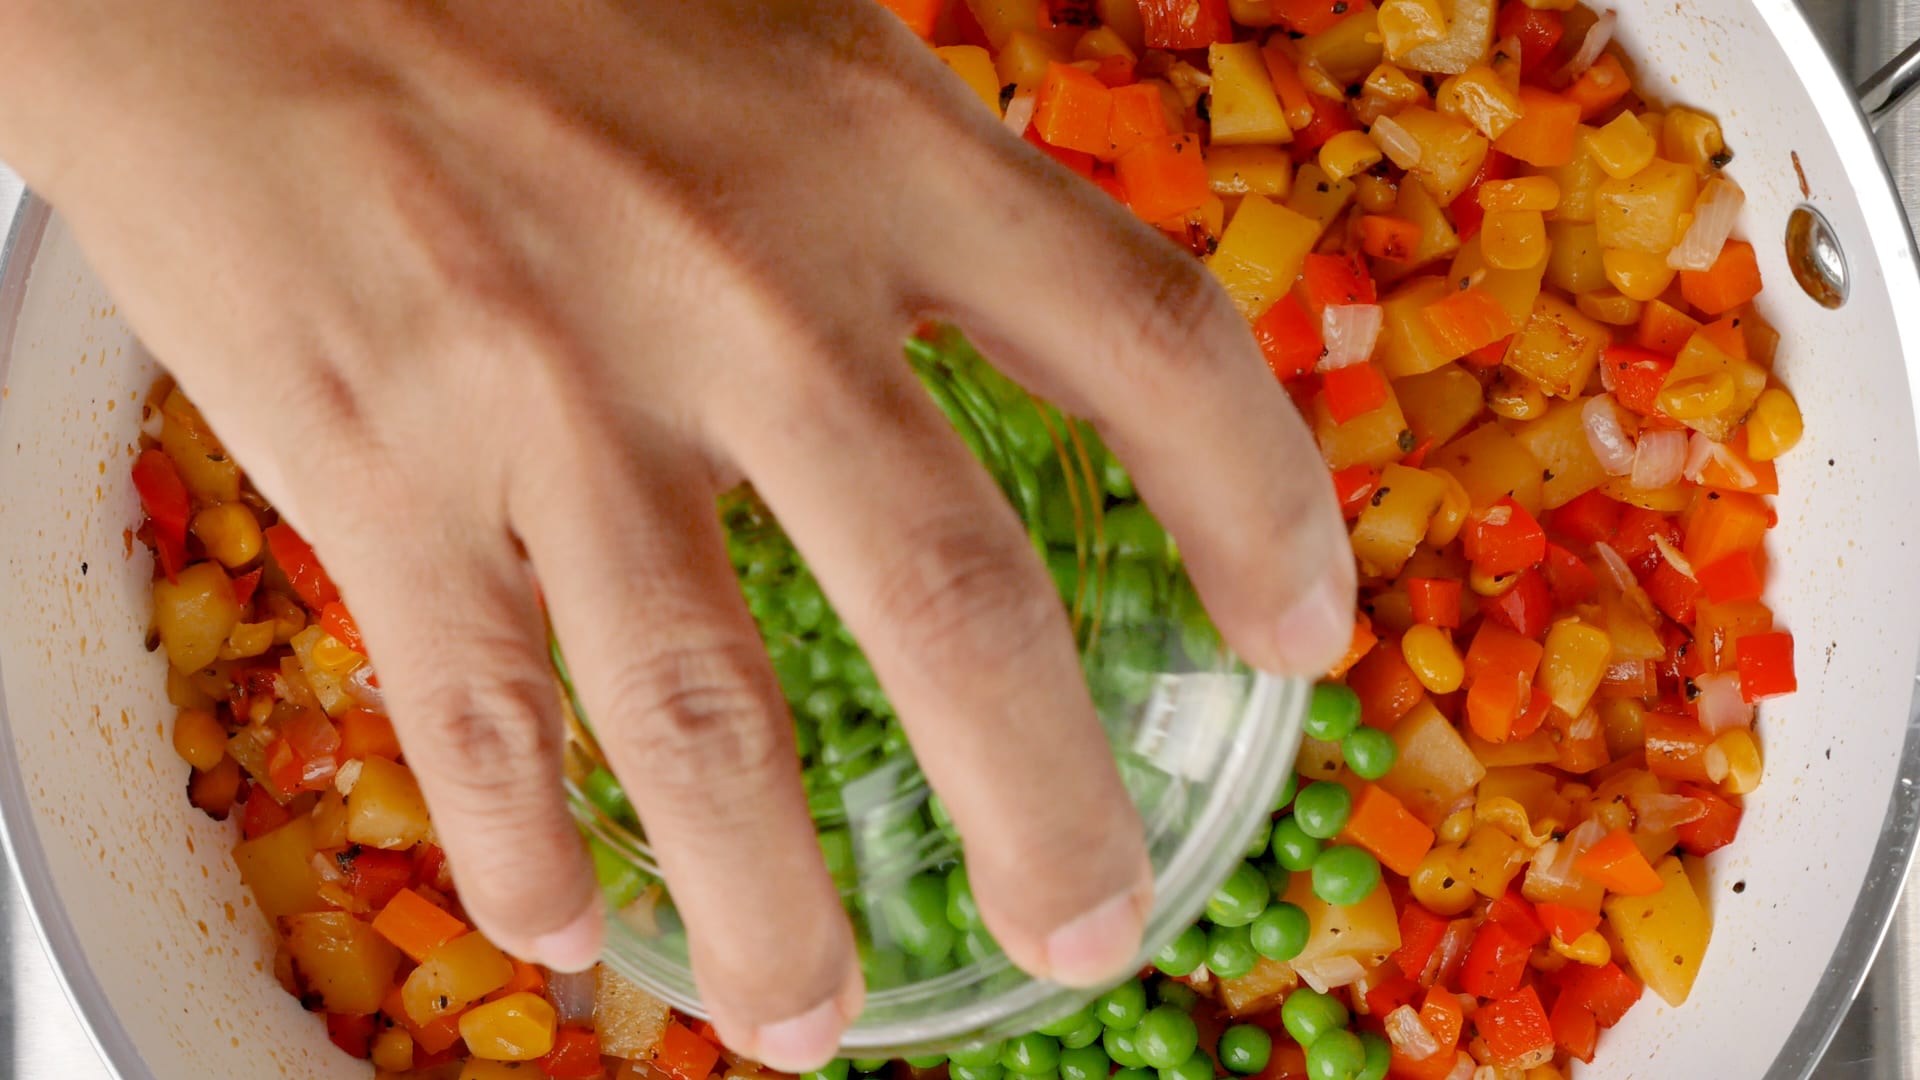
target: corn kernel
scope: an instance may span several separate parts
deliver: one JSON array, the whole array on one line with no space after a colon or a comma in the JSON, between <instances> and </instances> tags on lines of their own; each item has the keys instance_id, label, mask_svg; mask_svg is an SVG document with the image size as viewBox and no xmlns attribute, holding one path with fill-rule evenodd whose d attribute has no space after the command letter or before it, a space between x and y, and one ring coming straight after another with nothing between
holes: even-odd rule
<instances>
[{"instance_id":1,"label":"corn kernel","mask_svg":"<svg viewBox=\"0 0 1920 1080\"><path fill-rule=\"evenodd\" d=\"M1444 844L1457 844L1465 840L1475 822L1475 811L1470 808L1456 811L1445 818L1436 831L1437 839Z\"/></svg>"},{"instance_id":2,"label":"corn kernel","mask_svg":"<svg viewBox=\"0 0 1920 1080\"><path fill-rule=\"evenodd\" d=\"M1565 1073L1551 1063L1530 1068L1524 1075L1524 1080L1566 1080Z\"/></svg>"},{"instance_id":3,"label":"corn kernel","mask_svg":"<svg viewBox=\"0 0 1920 1080\"><path fill-rule=\"evenodd\" d=\"M1407 107L1426 104L1427 92L1423 85L1415 81L1401 69L1390 63L1381 63L1369 74L1363 84L1363 91L1356 107L1357 114L1364 123L1370 125L1381 116L1394 114Z\"/></svg>"},{"instance_id":4,"label":"corn kernel","mask_svg":"<svg viewBox=\"0 0 1920 1080\"><path fill-rule=\"evenodd\" d=\"M1527 210L1545 212L1554 210L1559 206L1561 191L1557 182L1548 176L1527 176L1508 180L1488 181L1481 185L1478 195L1478 203L1486 212L1519 211Z\"/></svg>"},{"instance_id":5,"label":"corn kernel","mask_svg":"<svg viewBox=\"0 0 1920 1080\"><path fill-rule=\"evenodd\" d=\"M479 1005L460 1016L459 1030L473 1056L493 1061L532 1061L552 1051L556 1030L556 1015L553 1008L544 998L531 993L519 992Z\"/></svg>"},{"instance_id":6,"label":"corn kernel","mask_svg":"<svg viewBox=\"0 0 1920 1080\"><path fill-rule=\"evenodd\" d=\"M1672 283L1677 271L1667 265L1667 256L1623 249L1607 249L1601 255L1607 281L1623 296L1643 303L1660 297Z\"/></svg>"},{"instance_id":7,"label":"corn kernel","mask_svg":"<svg viewBox=\"0 0 1920 1080\"><path fill-rule=\"evenodd\" d=\"M1497 899L1503 896L1519 871L1531 858L1530 852L1503 829L1488 824L1477 825L1460 851L1460 867L1473 891L1489 899Z\"/></svg>"},{"instance_id":8,"label":"corn kernel","mask_svg":"<svg viewBox=\"0 0 1920 1080\"><path fill-rule=\"evenodd\" d=\"M1597 966L1608 963L1612 956L1610 947L1605 939L1596 931L1588 931L1571 943L1564 943L1555 937L1550 939L1551 948L1556 953L1578 963L1589 966Z\"/></svg>"},{"instance_id":9,"label":"corn kernel","mask_svg":"<svg viewBox=\"0 0 1920 1080\"><path fill-rule=\"evenodd\" d=\"M1001 115L1000 96L1001 84L991 56L984 48L968 45L941 46L934 50L936 54L996 116Z\"/></svg>"},{"instance_id":10,"label":"corn kernel","mask_svg":"<svg viewBox=\"0 0 1920 1080\"><path fill-rule=\"evenodd\" d=\"M322 670L337 676L348 676L367 659L330 635L325 635L315 643L312 653L314 663Z\"/></svg>"},{"instance_id":11,"label":"corn kernel","mask_svg":"<svg viewBox=\"0 0 1920 1080\"><path fill-rule=\"evenodd\" d=\"M1717 751L1725 760L1726 774L1721 788L1728 794L1743 795L1750 793L1759 785L1763 771L1763 762L1760 748L1751 731L1743 728L1734 728L1724 732L1716 738L1710 751Z\"/></svg>"},{"instance_id":12,"label":"corn kernel","mask_svg":"<svg viewBox=\"0 0 1920 1080\"><path fill-rule=\"evenodd\" d=\"M1638 173L1654 160L1657 143L1639 119L1629 112L1623 112L1612 121L1583 137L1586 148L1607 175L1617 180L1624 180Z\"/></svg>"},{"instance_id":13,"label":"corn kernel","mask_svg":"<svg viewBox=\"0 0 1920 1080\"><path fill-rule=\"evenodd\" d=\"M1384 0L1378 11L1378 27L1389 56L1396 59L1421 46L1442 40L1447 34L1447 16L1438 0Z\"/></svg>"},{"instance_id":14,"label":"corn kernel","mask_svg":"<svg viewBox=\"0 0 1920 1080\"><path fill-rule=\"evenodd\" d=\"M222 645L218 655L220 660L235 660L251 658L262 655L272 646L274 639L275 623L269 620L252 623L237 623L230 632L227 641Z\"/></svg>"},{"instance_id":15,"label":"corn kernel","mask_svg":"<svg viewBox=\"0 0 1920 1080\"><path fill-rule=\"evenodd\" d=\"M374 1038L371 1049L371 1060L377 1069L387 1072L405 1072L412 1069L414 1057L414 1041L410 1033L403 1027L393 1027L382 1032Z\"/></svg>"},{"instance_id":16,"label":"corn kernel","mask_svg":"<svg viewBox=\"0 0 1920 1080\"><path fill-rule=\"evenodd\" d=\"M1491 599L1503 596L1512 589L1519 579L1519 574L1492 575L1470 567L1468 578L1468 584L1471 591L1479 596Z\"/></svg>"},{"instance_id":17,"label":"corn kernel","mask_svg":"<svg viewBox=\"0 0 1920 1080\"><path fill-rule=\"evenodd\" d=\"M1358 131L1346 131L1333 136L1320 149L1318 159L1322 169L1335 180L1343 180L1373 167L1384 159L1384 153L1365 133Z\"/></svg>"},{"instance_id":18,"label":"corn kernel","mask_svg":"<svg viewBox=\"0 0 1920 1080\"><path fill-rule=\"evenodd\" d=\"M1724 372L1715 372L1708 375L1682 380L1662 388L1657 395L1657 403L1662 412L1675 419L1682 421L1710 417L1723 412L1735 402L1736 388L1731 376Z\"/></svg>"},{"instance_id":19,"label":"corn kernel","mask_svg":"<svg viewBox=\"0 0 1920 1080\"><path fill-rule=\"evenodd\" d=\"M1489 386L1486 399L1488 408L1497 415L1506 419L1520 421L1535 419L1545 414L1547 407L1546 395L1539 386L1526 379L1501 377Z\"/></svg>"},{"instance_id":20,"label":"corn kernel","mask_svg":"<svg viewBox=\"0 0 1920 1080\"><path fill-rule=\"evenodd\" d=\"M1501 270L1526 270L1542 264L1547 254L1547 241L1543 214L1536 210L1515 210L1486 213L1480 238L1482 254L1489 266Z\"/></svg>"},{"instance_id":21,"label":"corn kernel","mask_svg":"<svg viewBox=\"0 0 1920 1080\"><path fill-rule=\"evenodd\" d=\"M1613 326L1635 326L1640 320L1644 306L1643 302L1623 295L1616 291L1608 290L1580 294L1576 299L1576 306L1581 313L1598 322Z\"/></svg>"},{"instance_id":22,"label":"corn kernel","mask_svg":"<svg viewBox=\"0 0 1920 1080\"><path fill-rule=\"evenodd\" d=\"M209 555L228 568L236 568L249 562L258 556L262 543L262 531L252 510L243 503L229 502L206 508L195 515L190 529L203 543Z\"/></svg>"},{"instance_id":23,"label":"corn kernel","mask_svg":"<svg viewBox=\"0 0 1920 1080\"><path fill-rule=\"evenodd\" d=\"M1475 902L1475 893L1467 882L1459 846L1449 843L1435 847L1424 857L1409 881L1410 890L1415 899L1434 914L1448 918L1465 912Z\"/></svg>"},{"instance_id":24,"label":"corn kernel","mask_svg":"<svg viewBox=\"0 0 1920 1080\"><path fill-rule=\"evenodd\" d=\"M1792 449L1801 439L1803 432L1803 418L1796 401L1787 390L1777 387L1771 387L1761 393L1747 424L1749 457L1757 461L1771 461Z\"/></svg>"},{"instance_id":25,"label":"corn kernel","mask_svg":"<svg viewBox=\"0 0 1920 1080\"><path fill-rule=\"evenodd\" d=\"M1430 521L1427 534L1427 543L1436 548L1443 548L1456 538L1471 509L1471 500L1462 483L1451 473L1443 469L1433 468L1426 471L1441 478L1446 485L1440 506Z\"/></svg>"},{"instance_id":26,"label":"corn kernel","mask_svg":"<svg viewBox=\"0 0 1920 1080\"><path fill-rule=\"evenodd\" d=\"M1422 624L1411 627L1401 639L1401 653L1417 679L1431 694L1446 694L1459 690L1464 678L1464 664L1459 652L1447 631L1437 627Z\"/></svg>"},{"instance_id":27,"label":"corn kernel","mask_svg":"<svg viewBox=\"0 0 1920 1080\"><path fill-rule=\"evenodd\" d=\"M1714 118L1691 109L1675 107L1667 112L1660 135L1661 157L1690 166L1703 175L1718 170L1728 160L1721 128Z\"/></svg>"},{"instance_id":28,"label":"corn kernel","mask_svg":"<svg viewBox=\"0 0 1920 1080\"><path fill-rule=\"evenodd\" d=\"M1489 139L1498 138L1521 117L1522 106L1516 91L1507 85L1493 69L1481 63L1458 75L1447 78L1435 96L1437 110L1464 120Z\"/></svg>"},{"instance_id":29,"label":"corn kernel","mask_svg":"<svg viewBox=\"0 0 1920 1080\"><path fill-rule=\"evenodd\" d=\"M197 770L206 771L219 764L227 749L227 734L214 713L209 709L188 708L178 711L173 738L173 745L178 755Z\"/></svg>"}]
</instances>

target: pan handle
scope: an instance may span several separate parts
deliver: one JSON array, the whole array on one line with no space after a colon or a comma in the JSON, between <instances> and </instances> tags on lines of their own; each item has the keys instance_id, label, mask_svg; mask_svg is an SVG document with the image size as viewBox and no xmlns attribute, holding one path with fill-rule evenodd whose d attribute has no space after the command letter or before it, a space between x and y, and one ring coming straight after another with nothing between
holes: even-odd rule
<instances>
[{"instance_id":1,"label":"pan handle","mask_svg":"<svg viewBox=\"0 0 1920 1080\"><path fill-rule=\"evenodd\" d=\"M1859 89L1860 103L1872 126L1876 131L1920 89L1920 41L1916 41L1900 53L1897 57L1867 79Z\"/></svg>"}]
</instances>

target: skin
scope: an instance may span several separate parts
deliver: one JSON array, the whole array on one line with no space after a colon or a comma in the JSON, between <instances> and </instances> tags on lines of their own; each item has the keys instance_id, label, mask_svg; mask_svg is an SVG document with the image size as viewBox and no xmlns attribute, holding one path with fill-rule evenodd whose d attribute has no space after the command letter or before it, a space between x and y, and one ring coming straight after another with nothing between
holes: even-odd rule
<instances>
[{"instance_id":1,"label":"skin","mask_svg":"<svg viewBox=\"0 0 1920 1080\"><path fill-rule=\"evenodd\" d=\"M1348 641L1354 574L1326 471L1237 314L1198 263L1005 131L894 18L864 0L468 0L6 0L0 12L1 155L66 215L143 339L190 393L258 486L314 544L352 604L472 916L504 948L565 970L592 963L603 932L595 887L558 789L562 729L543 649L542 596L616 772L625 779L687 920L701 992L728 1043L781 1069L820 1065L863 999L850 933L809 831L784 706L724 557L713 507L716 493L749 477L780 516L867 652L962 833L983 920L1017 963L1036 974L1085 985L1120 974L1136 947L1152 884L1140 835L1110 826L1128 813L1047 579L1010 510L899 361L900 340L917 318L952 318L1011 376L1096 423L1180 545L1209 611L1244 657L1275 672L1323 672Z\"/></svg>"}]
</instances>

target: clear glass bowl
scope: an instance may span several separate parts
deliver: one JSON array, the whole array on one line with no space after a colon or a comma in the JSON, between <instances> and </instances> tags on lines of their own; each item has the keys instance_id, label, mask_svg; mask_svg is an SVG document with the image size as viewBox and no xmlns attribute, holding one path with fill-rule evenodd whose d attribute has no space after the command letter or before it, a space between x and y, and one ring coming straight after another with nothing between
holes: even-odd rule
<instances>
[{"instance_id":1,"label":"clear glass bowl","mask_svg":"<svg viewBox=\"0 0 1920 1080\"><path fill-rule=\"evenodd\" d=\"M1087 424L1066 417L993 371L955 333L911 342L907 352L923 383L1019 511L1071 614L1088 680L1120 773L1138 811L1156 879L1156 895L1138 959L1140 966L1195 920L1270 813L1298 747L1312 683L1253 672L1222 646L1181 567L1178 550L1135 498L1130 480ZM797 557L784 556L778 526L745 489L722 500L732 554L792 705L815 825L859 937L869 987L865 1010L843 1039L845 1056L871 1058L936 1052L971 1038L1020 1034L1083 1007L1095 994L1034 979L1012 966L982 929L949 922L950 935L919 917L945 900L964 853L863 659L837 627ZM689 966L686 938L638 822L605 795L609 783L578 702L567 790L604 882L616 893L604 961L687 1014L705 1016ZM854 674L823 688L811 676L848 670ZM556 671L572 696L557 646Z\"/></svg>"}]
</instances>

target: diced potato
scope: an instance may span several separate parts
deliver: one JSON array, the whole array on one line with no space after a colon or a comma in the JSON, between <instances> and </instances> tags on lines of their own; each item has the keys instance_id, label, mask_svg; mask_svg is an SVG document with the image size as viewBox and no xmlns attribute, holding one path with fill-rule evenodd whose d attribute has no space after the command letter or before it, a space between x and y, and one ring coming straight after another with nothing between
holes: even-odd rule
<instances>
[{"instance_id":1,"label":"diced potato","mask_svg":"<svg viewBox=\"0 0 1920 1080\"><path fill-rule=\"evenodd\" d=\"M1398 752L1394 766L1377 784L1400 800L1412 813L1431 826L1437 826L1460 800L1469 794L1486 775L1486 769L1466 745L1458 730L1425 698L1409 711L1391 733Z\"/></svg>"},{"instance_id":2,"label":"diced potato","mask_svg":"<svg viewBox=\"0 0 1920 1080\"><path fill-rule=\"evenodd\" d=\"M1343 424L1335 424L1322 397L1315 399L1313 411L1313 428L1324 459L1331 469L1336 470L1363 463L1381 465L1396 461L1411 448L1411 433L1397 401L1390 392L1386 403L1373 411L1354 418Z\"/></svg>"},{"instance_id":3,"label":"diced potato","mask_svg":"<svg viewBox=\"0 0 1920 1080\"><path fill-rule=\"evenodd\" d=\"M1401 945L1396 913L1387 889L1377 887L1360 903L1344 907L1327 903L1312 892L1311 875L1295 874L1283 898L1299 907L1309 916L1310 934L1306 946L1291 962L1297 972L1337 958L1351 958L1364 967L1374 967Z\"/></svg>"},{"instance_id":4,"label":"diced potato","mask_svg":"<svg viewBox=\"0 0 1920 1080\"><path fill-rule=\"evenodd\" d=\"M1427 465L1447 471L1457 478L1466 490L1474 508L1484 508L1510 496L1536 516L1542 508L1542 465L1501 423L1488 423L1429 455Z\"/></svg>"},{"instance_id":5,"label":"diced potato","mask_svg":"<svg viewBox=\"0 0 1920 1080\"><path fill-rule=\"evenodd\" d=\"M344 796L336 789L331 788L321 793L310 815L313 825L313 841L316 848L322 850L347 846L348 841L346 830L347 817ZM347 767L357 771L357 767L350 763Z\"/></svg>"},{"instance_id":6,"label":"diced potato","mask_svg":"<svg viewBox=\"0 0 1920 1080\"><path fill-rule=\"evenodd\" d=\"M1473 283L1500 303L1516 326L1524 324L1531 314L1547 268L1545 261L1522 270L1505 270L1489 266L1483 256L1480 236L1476 236L1462 245L1450 268L1449 279L1457 284L1462 281Z\"/></svg>"},{"instance_id":7,"label":"diced potato","mask_svg":"<svg viewBox=\"0 0 1920 1080\"><path fill-rule=\"evenodd\" d=\"M1665 253L1679 242L1685 230L1683 218L1692 212L1698 193L1699 179L1695 171L1684 165L1656 159L1640 172L1625 180L1606 179L1596 194L1598 240L1604 248L1622 248L1651 253Z\"/></svg>"},{"instance_id":8,"label":"diced potato","mask_svg":"<svg viewBox=\"0 0 1920 1080\"><path fill-rule=\"evenodd\" d=\"M388 850L404 850L426 838L430 828L428 812L417 781L408 767L384 758L369 757L362 760L360 775L350 795L346 796L348 836L351 842Z\"/></svg>"},{"instance_id":9,"label":"diced potato","mask_svg":"<svg viewBox=\"0 0 1920 1080\"><path fill-rule=\"evenodd\" d=\"M1573 160L1566 165L1541 169L1541 174L1554 180L1561 190L1559 205L1549 214L1550 219L1564 222L1592 224L1597 214L1596 199L1600 186L1609 179L1597 160L1586 150L1587 142L1597 129L1583 125L1578 130Z\"/></svg>"},{"instance_id":10,"label":"diced potato","mask_svg":"<svg viewBox=\"0 0 1920 1080\"><path fill-rule=\"evenodd\" d=\"M1218 980L1219 1001L1235 1019L1254 1015L1279 1006L1289 992L1300 984L1291 964L1261 957L1251 972L1238 978Z\"/></svg>"},{"instance_id":11,"label":"diced potato","mask_svg":"<svg viewBox=\"0 0 1920 1080\"><path fill-rule=\"evenodd\" d=\"M1000 94L1000 81L991 54L985 49L975 45L952 45L935 48L935 53L969 88L996 117L1001 115Z\"/></svg>"},{"instance_id":12,"label":"diced potato","mask_svg":"<svg viewBox=\"0 0 1920 1080\"><path fill-rule=\"evenodd\" d=\"M218 564L207 560L179 571L175 582L160 577L153 584L154 622L171 666L188 673L213 663L243 613L227 576Z\"/></svg>"},{"instance_id":13,"label":"diced potato","mask_svg":"<svg viewBox=\"0 0 1920 1080\"><path fill-rule=\"evenodd\" d=\"M1601 349L1611 342L1611 336L1605 327L1582 314L1573 306L1554 296L1542 295L1536 301L1533 314L1514 337L1504 360L1506 367L1528 377L1554 396L1571 397L1582 392L1595 369Z\"/></svg>"},{"instance_id":14,"label":"diced potato","mask_svg":"<svg viewBox=\"0 0 1920 1080\"><path fill-rule=\"evenodd\" d=\"M1460 248L1460 241L1441 203L1420 183L1402 183L1395 209L1395 215L1420 227L1420 235L1408 260L1393 269L1409 273L1437 259L1453 256Z\"/></svg>"},{"instance_id":15,"label":"diced potato","mask_svg":"<svg viewBox=\"0 0 1920 1080\"><path fill-rule=\"evenodd\" d=\"M246 659L263 655L273 644L275 624L270 622L236 623L219 650L218 659L225 660Z\"/></svg>"},{"instance_id":16,"label":"diced potato","mask_svg":"<svg viewBox=\"0 0 1920 1080\"><path fill-rule=\"evenodd\" d=\"M651 1057L672 1015L668 1005L614 972L604 965L596 966L595 1023L603 1053L612 1057L635 1059Z\"/></svg>"},{"instance_id":17,"label":"diced potato","mask_svg":"<svg viewBox=\"0 0 1920 1080\"><path fill-rule=\"evenodd\" d=\"M236 846L233 857L243 882L252 892L257 905L269 919L322 910L324 905L319 896L319 882L311 864L315 852L311 819L300 815L279 828Z\"/></svg>"},{"instance_id":18,"label":"diced potato","mask_svg":"<svg viewBox=\"0 0 1920 1080\"><path fill-rule=\"evenodd\" d=\"M408 976L402 988L402 1001L409 1018L416 1025L423 1025L443 1015L463 1010L471 1003L504 986L512 979L513 963L481 933L469 932L439 945Z\"/></svg>"},{"instance_id":19,"label":"diced potato","mask_svg":"<svg viewBox=\"0 0 1920 1080\"><path fill-rule=\"evenodd\" d=\"M1408 69L1433 73L1456 74L1466 71L1488 51L1493 43L1495 0L1441 0L1447 19L1447 35L1442 40L1418 45L1393 59Z\"/></svg>"},{"instance_id":20,"label":"diced potato","mask_svg":"<svg viewBox=\"0 0 1920 1080\"><path fill-rule=\"evenodd\" d=\"M1699 971L1712 930L1708 914L1679 857L1669 856L1654 867L1663 881L1663 891L1647 896L1609 896L1603 908L1609 926L1621 946L1622 957L1644 984L1672 1006L1685 1004Z\"/></svg>"},{"instance_id":21,"label":"diced potato","mask_svg":"<svg viewBox=\"0 0 1920 1080\"><path fill-rule=\"evenodd\" d=\"M1231 220L1208 264L1238 308L1251 320L1265 312L1277 298L1290 289L1321 231L1319 222L1261 196L1247 196Z\"/></svg>"},{"instance_id":22,"label":"diced potato","mask_svg":"<svg viewBox=\"0 0 1920 1080\"><path fill-rule=\"evenodd\" d=\"M1442 112L1467 122L1489 139L1496 139L1521 117L1522 108L1518 95L1486 64L1476 64L1465 72L1447 79L1441 86L1435 98L1437 108Z\"/></svg>"},{"instance_id":23,"label":"diced potato","mask_svg":"<svg viewBox=\"0 0 1920 1080\"><path fill-rule=\"evenodd\" d=\"M1447 364L1431 371L1398 380L1393 387L1417 443L1430 440L1437 446L1449 441L1477 417L1482 405L1482 389L1478 379L1456 364Z\"/></svg>"},{"instance_id":24,"label":"diced potato","mask_svg":"<svg viewBox=\"0 0 1920 1080\"><path fill-rule=\"evenodd\" d=\"M1287 208L1314 221L1321 230L1341 215L1354 198L1356 187L1352 180L1334 180L1315 161L1300 165L1294 180L1292 191L1286 201Z\"/></svg>"},{"instance_id":25,"label":"diced potato","mask_svg":"<svg viewBox=\"0 0 1920 1080\"><path fill-rule=\"evenodd\" d=\"M462 1014L459 1020L460 1033L473 1057L497 1061L534 1061L552 1051L557 1029L557 1017L553 1006L541 996L527 992L517 992L477 1006Z\"/></svg>"},{"instance_id":26,"label":"diced potato","mask_svg":"<svg viewBox=\"0 0 1920 1080\"><path fill-rule=\"evenodd\" d=\"M1031 30L1018 30L1013 32L1006 44L998 53L995 59L996 76L1003 86L1011 84L1024 91L1037 91L1043 81L1049 65L1067 60L1064 47L1051 44Z\"/></svg>"},{"instance_id":27,"label":"diced potato","mask_svg":"<svg viewBox=\"0 0 1920 1080\"><path fill-rule=\"evenodd\" d=\"M1208 50L1211 79L1209 105L1210 145L1269 144L1291 142L1292 136L1257 41L1210 45Z\"/></svg>"},{"instance_id":28,"label":"diced potato","mask_svg":"<svg viewBox=\"0 0 1920 1080\"><path fill-rule=\"evenodd\" d=\"M1005 48L1016 31L1044 37L1055 47L1063 51L1069 48L1078 31L1071 26L1042 31L1042 25L1051 26L1051 17L1043 19L1043 0L966 0L967 5L990 45L997 51Z\"/></svg>"},{"instance_id":29,"label":"diced potato","mask_svg":"<svg viewBox=\"0 0 1920 1080\"><path fill-rule=\"evenodd\" d=\"M1605 675L1611 653L1611 642L1605 632L1576 618L1565 618L1556 620L1548 632L1536 683L1549 694L1555 707L1570 716L1578 716L1585 710Z\"/></svg>"},{"instance_id":30,"label":"diced potato","mask_svg":"<svg viewBox=\"0 0 1920 1080\"><path fill-rule=\"evenodd\" d=\"M1582 133L1581 140L1588 153L1611 179L1623 180L1633 176L1649 165L1655 156L1656 139L1634 114L1623 111L1611 121L1590 133Z\"/></svg>"},{"instance_id":31,"label":"diced potato","mask_svg":"<svg viewBox=\"0 0 1920 1080\"><path fill-rule=\"evenodd\" d=\"M1767 372L1757 364L1729 355L1703 333L1695 333L1682 349L1660 392L1659 402L1663 411L1717 441L1727 441L1753 408L1767 386ZM1711 401L1711 411L1703 412L1682 403L1692 401Z\"/></svg>"},{"instance_id":32,"label":"diced potato","mask_svg":"<svg viewBox=\"0 0 1920 1080\"><path fill-rule=\"evenodd\" d=\"M1256 195L1285 200L1293 188L1294 170L1292 158L1286 151L1275 147L1255 146L1222 146L1209 148L1205 156L1210 191L1222 197Z\"/></svg>"},{"instance_id":33,"label":"diced potato","mask_svg":"<svg viewBox=\"0 0 1920 1080\"><path fill-rule=\"evenodd\" d=\"M1444 348L1435 340L1422 315L1429 306L1452 292L1453 288L1448 280L1422 276L1381 300L1385 319L1376 353L1383 370L1390 379L1398 380L1432 371L1447 365L1451 359Z\"/></svg>"},{"instance_id":34,"label":"diced potato","mask_svg":"<svg viewBox=\"0 0 1920 1080\"><path fill-rule=\"evenodd\" d=\"M323 710L330 716L339 717L356 704L347 690L345 676L329 668L316 654L324 642L337 642L319 625L307 627L294 635L289 642L303 674Z\"/></svg>"},{"instance_id":35,"label":"diced potato","mask_svg":"<svg viewBox=\"0 0 1920 1080\"><path fill-rule=\"evenodd\" d=\"M1351 544L1363 575L1390 578L1397 575L1428 532L1429 524L1445 493L1445 484L1435 475L1396 464L1385 465L1380 483L1371 499L1361 512L1352 530Z\"/></svg>"},{"instance_id":36,"label":"diced potato","mask_svg":"<svg viewBox=\"0 0 1920 1080\"><path fill-rule=\"evenodd\" d=\"M239 500L241 472L192 402L176 387L168 395L162 405L161 449L172 459L187 490L201 502L214 503L233 502Z\"/></svg>"},{"instance_id":37,"label":"diced potato","mask_svg":"<svg viewBox=\"0 0 1920 1080\"><path fill-rule=\"evenodd\" d=\"M287 918L287 946L295 967L312 991L319 994L327 1012L356 1016L377 1013L401 959L399 951L371 928L370 924L342 911L295 914Z\"/></svg>"},{"instance_id":38,"label":"diced potato","mask_svg":"<svg viewBox=\"0 0 1920 1080\"><path fill-rule=\"evenodd\" d=\"M1572 294L1591 292L1607 286L1602 248L1595 225L1574 223L1563 219L1549 222L1547 229L1549 251L1543 278L1547 283Z\"/></svg>"},{"instance_id":39,"label":"diced potato","mask_svg":"<svg viewBox=\"0 0 1920 1080\"><path fill-rule=\"evenodd\" d=\"M1584 398L1552 403L1543 417L1513 426L1513 435L1540 464L1543 470L1542 505L1549 509L1561 506L1603 483L1609 478L1594 453L1586 435L1581 409Z\"/></svg>"},{"instance_id":40,"label":"diced potato","mask_svg":"<svg viewBox=\"0 0 1920 1080\"><path fill-rule=\"evenodd\" d=\"M1377 11L1368 0L1358 0L1359 9L1326 30L1299 40L1295 46L1303 62L1316 66L1342 87L1359 82L1382 61L1384 53Z\"/></svg>"},{"instance_id":41,"label":"diced potato","mask_svg":"<svg viewBox=\"0 0 1920 1080\"><path fill-rule=\"evenodd\" d=\"M1440 202L1449 203L1467 189L1491 149L1487 138L1464 121L1424 107L1415 106L1401 111L1392 118L1420 145L1420 157L1409 169Z\"/></svg>"}]
</instances>

